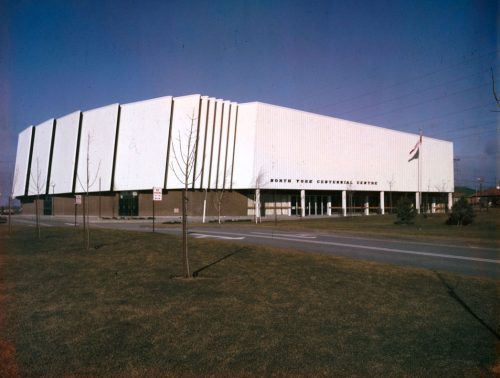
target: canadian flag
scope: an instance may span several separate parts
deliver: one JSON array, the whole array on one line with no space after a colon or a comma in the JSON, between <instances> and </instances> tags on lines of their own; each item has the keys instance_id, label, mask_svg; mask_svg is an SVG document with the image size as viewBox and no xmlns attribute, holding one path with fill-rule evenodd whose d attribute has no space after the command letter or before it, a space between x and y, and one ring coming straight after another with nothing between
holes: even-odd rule
<instances>
[{"instance_id":1,"label":"canadian flag","mask_svg":"<svg viewBox=\"0 0 500 378\"><path fill-rule=\"evenodd\" d=\"M409 162L411 161L419 158L419 148L422 143L422 135L421 133L418 141L411 151L409 153L410 155L415 154L408 160Z\"/></svg>"}]
</instances>

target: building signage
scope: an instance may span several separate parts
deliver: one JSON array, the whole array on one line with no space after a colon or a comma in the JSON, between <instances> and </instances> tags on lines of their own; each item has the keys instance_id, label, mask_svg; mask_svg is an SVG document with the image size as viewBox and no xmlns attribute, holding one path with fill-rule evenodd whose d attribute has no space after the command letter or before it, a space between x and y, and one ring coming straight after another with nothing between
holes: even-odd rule
<instances>
[{"instance_id":1,"label":"building signage","mask_svg":"<svg viewBox=\"0 0 500 378\"><path fill-rule=\"evenodd\" d=\"M321 184L335 184L354 185L352 184L361 185L378 185L378 181L364 180L325 180L315 179L317 180L309 179L279 179L273 178L269 180L272 183L283 183L306 184L314 184L312 183Z\"/></svg>"},{"instance_id":2,"label":"building signage","mask_svg":"<svg viewBox=\"0 0 500 378\"><path fill-rule=\"evenodd\" d=\"M162 188L160 187L154 187L153 190L153 201L162 201Z\"/></svg>"},{"instance_id":3,"label":"building signage","mask_svg":"<svg viewBox=\"0 0 500 378\"><path fill-rule=\"evenodd\" d=\"M82 201L82 196L80 195L75 195L75 205L81 205Z\"/></svg>"}]
</instances>

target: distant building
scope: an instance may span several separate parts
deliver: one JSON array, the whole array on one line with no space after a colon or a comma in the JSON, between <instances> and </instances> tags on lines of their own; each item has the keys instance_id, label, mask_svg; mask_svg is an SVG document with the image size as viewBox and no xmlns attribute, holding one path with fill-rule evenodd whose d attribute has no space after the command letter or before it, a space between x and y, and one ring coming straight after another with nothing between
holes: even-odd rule
<instances>
[{"instance_id":1,"label":"distant building","mask_svg":"<svg viewBox=\"0 0 500 378\"><path fill-rule=\"evenodd\" d=\"M451 205L451 194L454 190L453 163L453 146L451 142L424 137L420 146L418 135L383 128L258 102L240 104L198 95L166 97L126 104L115 104L86 111L80 111L27 128L19 134L15 170L14 195L20 199L25 213L34 212L34 200L38 197L45 214L70 215L75 211L75 195L89 191L90 213L103 216L152 216L152 189L159 186L163 192L163 200L155 204L156 215L180 215L180 191L183 185L177 165L181 159L179 155L188 149L188 132L193 124L193 167L189 180L190 195L189 210L190 215L202 215L205 199L207 215L216 215L215 196L222 190L227 191L223 204L222 213L229 216L265 216L273 214L295 216L324 215L358 213L384 213L402 196L410 196L417 207L430 212Z\"/></svg>"},{"instance_id":2,"label":"distant building","mask_svg":"<svg viewBox=\"0 0 500 378\"><path fill-rule=\"evenodd\" d=\"M477 192L472 195L468 197L469 203L475 206L490 207L500 207L500 188L492 188L481 191Z\"/></svg>"}]
</instances>

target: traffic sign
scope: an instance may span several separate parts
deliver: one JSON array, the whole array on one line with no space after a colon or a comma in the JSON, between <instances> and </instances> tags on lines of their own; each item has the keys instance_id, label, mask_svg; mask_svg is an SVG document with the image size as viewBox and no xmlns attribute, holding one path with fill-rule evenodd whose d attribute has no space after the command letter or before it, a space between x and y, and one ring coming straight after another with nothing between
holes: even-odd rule
<instances>
[{"instance_id":1,"label":"traffic sign","mask_svg":"<svg viewBox=\"0 0 500 378\"><path fill-rule=\"evenodd\" d=\"M80 195L75 195L75 205L81 205L82 201L82 196Z\"/></svg>"},{"instance_id":2,"label":"traffic sign","mask_svg":"<svg viewBox=\"0 0 500 378\"><path fill-rule=\"evenodd\" d=\"M160 187L154 187L153 190L153 201L162 201L162 188Z\"/></svg>"}]
</instances>

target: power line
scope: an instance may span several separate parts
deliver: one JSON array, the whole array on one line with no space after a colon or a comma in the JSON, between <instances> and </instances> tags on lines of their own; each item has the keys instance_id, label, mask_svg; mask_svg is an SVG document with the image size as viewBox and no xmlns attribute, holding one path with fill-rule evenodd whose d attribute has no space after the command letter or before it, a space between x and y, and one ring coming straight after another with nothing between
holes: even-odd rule
<instances>
[{"instance_id":1,"label":"power line","mask_svg":"<svg viewBox=\"0 0 500 378\"><path fill-rule=\"evenodd\" d=\"M491 106L492 103L489 103L485 104L481 104L477 105L467 108L456 111L449 112L441 115L435 116L428 118L405 123L400 126L401 129L405 128L408 126L420 123L422 123L441 118L444 118L453 115L477 109Z\"/></svg>"},{"instance_id":2,"label":"power line","mask_svg":"<svg viewBox=\"0 0 500 378\"><path fill-rule=\"evenodd\" d=\"M378 106L392 102L406 97L413 96L420 93L456 82L460 81L473 76L479 76L485 72L489 72L490 70L489 68L479 73L475 73L472 75L468 75L442 83L439 83L430 87L425 88L415 91L380 102L372 103L366 106L354 108L349 110L340 112L340 116L357 111L368 108Z\"/></svg>"},{"instance_id":3,"label":"power line","mask_svg":"<svg viewBox=\"0 0 500 378\"><path fill-rule=\"evenodd\" d=\"M482 126L497 123L496 121L492 121L481 124L467 127L463 128L457 128L451 129L439 130L434 133L423 135L433 138L438 138L442 135L453 134L455 134L472 129L477 129L481 127ZM477 133L490 132L494 129L490 129L488 130L482 130L477 132ZM498 129L495 130L498 131Z\"/></svg>"},{"instance_id":4,"label":"power line","mask_svg":"<svg viewBox=\"0 0 500 378\"><path fill-rule=\"evenodd\" d=\"M415 80L422 77L426 77L438 72L460 66L460 65L471 62L477 59L491 54L498 51L497 49L496 51L492 51L472 57L461 62L452 64L430 72L430 73L419 76L411 80ZM434 45L433 49L426 49L418 53L418 55L422 59L413 59L408 62L408 64L412 64L413 66L417 66L419 62L424 60L428 56L433 55L429 53L424 53L427 51L431 51L438 48L440 52L444 49L439 45ZM309 90L308 93L315 92L320 93L325 91L323 90L330 88L332 84L328 84L318 88ZM366 75L365 80L372 77L376 77L376 73L372 71L372 75ZM491 37L488 35L475 39L481 41ZM333 89L333 91L349 86L347 85L341 85ZM442 44L448 49L453 45L448 42ZM395 86L401 84L401 82L397 82L389 87ZM473 56L475 53L473 52L469 55ZM310 95L309 98L313 99ZM329 106L328 104L325 106Z\"/></svg>"},{"instance_id":5,"label":"power line","mask_svg":"<svg viewBox=\"0 0 500 378\"><path fill-rule=\"evenodd\" d=\"M452 93L437 97L428 99L417 103L401 107L388 111L362 118L357 122L359 122L367 119L368 118L375 118L388 114L393 113L402 109L406 109L426 103L431 101L435 101L450 97L461 93L465 91L470 91L491 85L492 84L488 82L480 85L468 88L463 89Z\"/></svg>"},{"instance_id":6,"label":"power line","mask_svg":"<svg viewBox=\"0 0 500 378\"><path fill-rule=\"evenodd\" d=\"M482 57L498 53L500 49L498 49L479 55L473 58L438 69L424 74L413 78L400 81L382 88L382 89L372 91L352 97L345 99L336 102L323 105L313 108L313 110L319 110L328 107L340 104L347 102L364 97L373 95L381 91L396 87L400 85L409 83L416 80L420 80L428 77L440 72L448 70L451 68L457 67L463 64L468 63Z\"/></svg>"}]
</instances>

